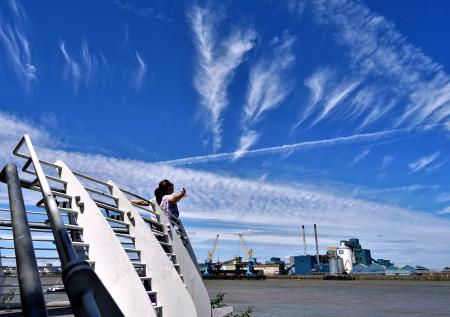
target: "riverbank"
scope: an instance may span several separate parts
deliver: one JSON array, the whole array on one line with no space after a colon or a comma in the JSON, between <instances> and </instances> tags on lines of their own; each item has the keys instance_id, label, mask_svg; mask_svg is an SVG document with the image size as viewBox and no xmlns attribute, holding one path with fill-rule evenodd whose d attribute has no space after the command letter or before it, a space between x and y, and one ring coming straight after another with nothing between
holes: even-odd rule
<instances>
[{"instance_id":1,"label":"riverbank","mask_svg":"<svg viewBox=\"0 0 450 317\"><path fill-rule=\"evenodd\" d=\"M394 280L417 281L450 281L450 272L430 272L419 275L389 275L367 274L358 274L352 275L353 280ZM283 279L306 280L322 280L324 275L267 275L266 278L269 279Z\"/></svg>"},{"instance_id":2,"label":"riverbank","mask_svg":"<svg viewBox=\"0 0 450 317\"><path fill-rule=\"evenodd\" d=\"M234 307L236 313L240 313L250 306L254 307L252 317L270 317L274 316L293 317L303 316L314 317L330 316L339 317L357 316L372 317L405 317L419 317L428 316L439 317L450 316L450 307L447 302L450 297L450 282L444 281L416 281L406 280L402 281L386 280L379 280L327 281L315 279L293 279L289 280L285 279L268 279L264 281L224 281L216 280L204 281L209 293L212 298L220 292L225 293L224 303Z\"/></svg>"}]
</instances>

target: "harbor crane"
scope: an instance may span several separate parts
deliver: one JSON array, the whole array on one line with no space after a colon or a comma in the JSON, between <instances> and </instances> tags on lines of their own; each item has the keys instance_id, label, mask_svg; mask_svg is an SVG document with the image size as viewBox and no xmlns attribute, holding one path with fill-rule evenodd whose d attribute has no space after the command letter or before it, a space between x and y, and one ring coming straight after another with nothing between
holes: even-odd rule
<instances>
[{"instance_id":1,"label":"harbor crane","mask_svg":"<svg viewBox=\"0 0 450 317\"><path fill-rule=\"evenodd\" d=\"M247 256L248 262L247 270L245 274L247 276L253 276L254 274L254 264L256 264L256 258L253 257L253 250L247 246L247 245L242 234L243 233L238 233L238 235L240 240L240 244Z\"/></svg>"},{"instance_id":2,"label":"harbor crane","mask_svg":"<svg viewBox=\"0 0 450 317\"><path fill-rule=\"evenodd\" d=\"M219 240L219 234L217 234L216 237L213 242L212 247L208 250L207 254L207 258L205 261L205 270L203 274L205 276L207 276L211 274L212 270L212 265L214 256L218 246Z\"/></svg>"}]
</instances>

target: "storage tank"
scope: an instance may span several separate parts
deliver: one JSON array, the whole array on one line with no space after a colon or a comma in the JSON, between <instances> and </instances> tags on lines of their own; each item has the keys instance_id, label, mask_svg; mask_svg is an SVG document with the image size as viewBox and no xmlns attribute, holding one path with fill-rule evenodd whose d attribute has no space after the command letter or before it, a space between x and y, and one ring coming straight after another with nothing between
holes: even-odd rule
<instances>
[{"instance_id":1,"label":"storage tank","mask_svg":"<svg viewBox=\"0 0 450 317\"><path fill-rule=\"evenodd\" d=\"M338 262L338 264L339 272L342 273L344 272L344 263L342 258L338 257L337 256Z\"/></svg>"},{"instance_id":2,"label":"storage tank","mask_svg":"<svg viewBox=\"0 0 450 317\"><path fill-rule=\"evenodd\" d=\"M329 259L329 266L330 274L339 274L343 272L339 269L339 258L336 256L330 256Z\"/></svg>"},{"instance_id":3,"label":"storage tank","mask_svg":"<svg viewBox=\"0 0 450 317\"><path fill-rule=\"evenodd\" d=\"M345 241L340 241L340 245L337 249L337 254L343 261L343 268L346 273L350 273L353 267L353 250L349 247L345 245Z\"/></svg>"}]
</instances>

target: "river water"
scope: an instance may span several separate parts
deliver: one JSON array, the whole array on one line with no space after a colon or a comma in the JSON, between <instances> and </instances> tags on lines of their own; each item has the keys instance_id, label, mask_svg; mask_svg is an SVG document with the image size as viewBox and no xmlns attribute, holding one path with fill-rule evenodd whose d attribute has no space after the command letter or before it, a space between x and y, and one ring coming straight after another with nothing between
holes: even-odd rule
<instances>
[{"instance_id":1,"label":"river water","mask_svg":"<svg viewBox=\"0 0 450 317\"><path fill-rule=\"evenodd\" d=\"M210 297L214 297L219 292L225 293L224 302L235 309L235 313L243 312L249 305L254 307L252 317L293 316L306 316L310 317L327 316L345 317L354 316L372 317L391 316L418 316L422 317L435 316L450 316L450 282L432 281L377 281L373 280L363 281L283 280L269 279L265 281L229 281L209 280L205 281Z\"/></svg>"}]
</instances>

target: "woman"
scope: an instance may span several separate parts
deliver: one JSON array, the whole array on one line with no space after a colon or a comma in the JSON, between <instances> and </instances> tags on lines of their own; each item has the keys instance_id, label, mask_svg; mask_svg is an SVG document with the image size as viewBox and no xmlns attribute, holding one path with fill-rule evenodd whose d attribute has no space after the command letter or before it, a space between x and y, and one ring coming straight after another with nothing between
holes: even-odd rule
<instances>
[{"instance_id":1,"label":"woman","mask_svg":"<svg viewBox=\"0 0 450 317\"><path fill-rule=\"evenodd\" d=\"M154 192L157 202L160 206L162 210L164 210L167 215L172 223L179 223L178 219L179 217L179 212L177 204L181 199L187 196L187 192L185 188L182 188L181 192L177 194L174 194L174 185L169 180L165 179L159 183L158 189L157 187ZM139 205L144 205L148 206L149 202L145 200L137 200L132 202Z\"/></svg>"}]
</instances>

